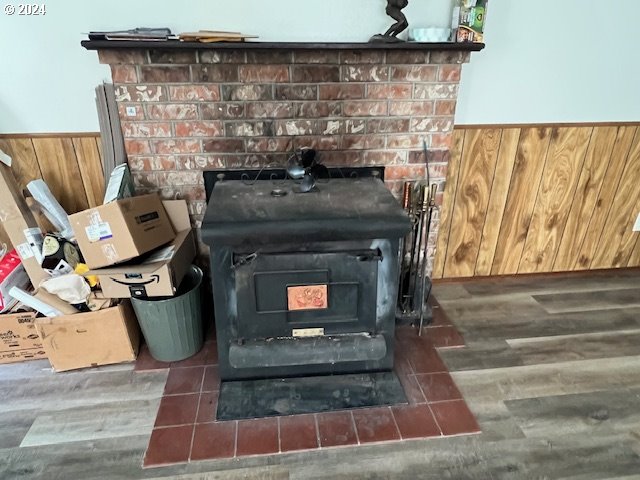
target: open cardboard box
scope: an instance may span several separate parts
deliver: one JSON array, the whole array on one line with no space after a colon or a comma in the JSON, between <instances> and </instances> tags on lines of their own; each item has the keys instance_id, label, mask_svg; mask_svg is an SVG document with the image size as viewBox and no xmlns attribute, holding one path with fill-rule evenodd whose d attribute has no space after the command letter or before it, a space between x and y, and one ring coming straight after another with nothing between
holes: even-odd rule
<instances>
[{"instance_id":1,"label":"open cardboard box","mask_svg":"<svg viewBox=\"0 0 640 480\"><path fill-rule=\"evenodd\" d=\"M42 341L43 348L55 372L134 361L137 357L140 341L140 331L136 316L129 300L123 300L119 305L98 311L50 318L39 318L35 320L35 327Z\"/></svg>"},{"instance_id":2,"label":"open cardboard box","mask_svg":"<svg viewBox=\"0 0 640 480\"><path fill-rule=\"evenodd\" d=\"M163 201L165 209L175 231L178 232L176 238L170 244L151 253L151 254L124 264L90 271L87 275L94 275L98 276L104 296L108 298L154 297L174 296L182 280L188 271L196 253L195 239L191 226L187 206L184 200Z\"/></svg>"}]
</instances>

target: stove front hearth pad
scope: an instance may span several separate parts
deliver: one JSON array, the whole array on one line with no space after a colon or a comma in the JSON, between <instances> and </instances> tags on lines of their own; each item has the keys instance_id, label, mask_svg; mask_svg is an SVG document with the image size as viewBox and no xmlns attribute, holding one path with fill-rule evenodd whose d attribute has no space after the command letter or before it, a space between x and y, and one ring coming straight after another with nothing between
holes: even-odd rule
<instances>
[{"instance_id":1,"label":"stove front hearth pad","mask_svg":"<svg viewBox=\"0 0 640 480\"><path fill-rule=\"evenodd\" d=\"M347 178L320 183L311 193L297 193L296 182L260 180L254 182L220 181L213 188L202 228L202 238L211 248L211 264L220 373L222 380L234 380L387 371L392 370L400 240L410 228L408 217L380 179L374 178Z\"/></svg>"}]
</instances>

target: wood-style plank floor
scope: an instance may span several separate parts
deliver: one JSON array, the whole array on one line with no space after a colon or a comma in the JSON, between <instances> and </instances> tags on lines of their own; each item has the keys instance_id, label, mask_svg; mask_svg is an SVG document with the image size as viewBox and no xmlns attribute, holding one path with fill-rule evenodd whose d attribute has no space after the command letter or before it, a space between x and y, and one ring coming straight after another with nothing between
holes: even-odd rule
<instances>
[{"instance_id":1,"label":"wood-style plank floor","mask_svg":"<svg viewBox=\"0 0 640 480\"><path fill-rule=\"evenodd\" d=\"M482 280L435 285L434 295L465 337L468 347L440 352L484 431L481 435L357 447L235 460L197 463L142 471L141 464L166 379L166 372L134 373L129 365L62 374L52 374L44 361L0 366L0 479L177 479L181 480L244 479L561 479L640 479L640 269L614 273Z\"/></svg>"}]
</instances>

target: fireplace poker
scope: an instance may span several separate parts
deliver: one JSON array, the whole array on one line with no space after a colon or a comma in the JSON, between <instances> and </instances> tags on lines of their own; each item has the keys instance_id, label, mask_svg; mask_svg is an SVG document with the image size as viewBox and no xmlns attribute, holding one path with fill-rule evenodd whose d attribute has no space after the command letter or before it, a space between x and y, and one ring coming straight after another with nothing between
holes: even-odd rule
<instances>
[{"instance_id":1,"label":"fireplace poker","mask_svg":"<svg viewBox=\"0 0 640 480\"><path fill-rule=\"evenodd\" d=\"M424 224L428 206L428 197L429 193L427 184L420 187L420 193L418 198L418 202L416 206L416 223L415 228L417 239L417 243L414 243L414 249L412 253L410 268L411 276L410 274L409 290L411 302L410 309L415 312L414 300L420 271L420 254L422 246L424 229Z\"/></svg>"},{"instance_id":2,"label":"fireplace poker","mask_svg":"<svg viewBox=\"0 0 640 480\"><path fill-rule=\"evenodd\" d=\"M410 231L403 240L400 262L400 273L399 296L401 306L403 305L405 292L406 258L408 254L408 246L411 245L411 233ZM411 220L412 212L412 196L413 188L411 182L405 182L403 188L403 201L402 206Z\"/></svg>"},{"instance_id":3,"label":"fireplace poker","mask_svg":"<svg viewBox=\"0 0 640 480\"><path fill-rule=\"evenodd\" d=\"M420 232L421 218L420 203L419 193L418 193L411 205L411 211L410 216L413 226L411 232L410 231L411 238L409 254L409 260L406 274L408 283L406 292L403 297L402 307L404 314L408 309L413 310L412 305L415 292L415 279L417 272L414 268L416 246L418 245ZM420 191L418 185L418 192Z\"/></svg>"},{"instance_id":4,"label":"fireplace poker","mask_svg":"<svg viewBox=\"0 0 640 480\"><path fill-rule=\"evenodd\" d=\"M427 267L428 265L426 248L428 243L428 239L430 232L432 219L434 210L437 208L435 201L437 190L437 184L432 184L430 193L428 195L428 204L427 204L426 200L423 206L428 205L426 210L426 221L424 222L425 248L425 252L422 265L422 278L420 300L421 301L420 308L420 318L418 335L421 336L424 323L425 309L425 304L428 299L429 291L428 295L426 291L427 279Z\"/></svg>"}]
</instances>

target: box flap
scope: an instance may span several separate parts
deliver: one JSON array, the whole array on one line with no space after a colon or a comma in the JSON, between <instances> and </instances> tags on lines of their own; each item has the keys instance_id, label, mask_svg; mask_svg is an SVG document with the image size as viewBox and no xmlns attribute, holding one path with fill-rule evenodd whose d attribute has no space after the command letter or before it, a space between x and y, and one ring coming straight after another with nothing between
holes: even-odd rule
<instances>
[{"instance_id":1,"label":"box flap","mask_svg":"<svg viewBox=\"0 0 640 480\"><path fill-rule=\"evenodd\" d=\"M163 200L163 204L175 231L180 232L191 228L191 224L187 204L185 200Z\"/></svg>"}]
</instances>

